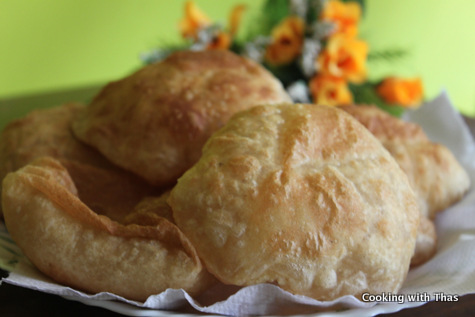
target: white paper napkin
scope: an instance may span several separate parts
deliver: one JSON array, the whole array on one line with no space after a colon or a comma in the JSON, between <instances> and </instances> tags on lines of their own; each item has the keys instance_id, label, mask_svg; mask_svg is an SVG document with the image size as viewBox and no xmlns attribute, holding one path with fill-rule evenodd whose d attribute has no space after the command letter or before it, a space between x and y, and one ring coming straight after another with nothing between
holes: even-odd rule
<instances>
[{"instance_id":1,"label":"white paper napkin","mask_svg":"<svg viewBox=\"0 0 475 317\"><path fill-rule=\"evenodd\" d=\"M10 239L4 226L0 226L0 267L12 272L4 281L11 284L62 296L96 306L101 306L124 314L140 316L147 315L163 316L164 311L145 310L141 309L173 310L188 305L204 313L232 315L259 315L314 314L319 311L331 309L325 315L336 315L355 316L362 313L368 316L384 312L393 312L404 308L418 306L429 300L456 300L462 295L475 292L475 191L473 187L462 201L440 214L436 220L438 239L438 251L430 261L410 271L406 281L399 294L383 294L375 300L387 301L382 303L363 302L352 296L346 296L331 302L320 302L307 297L293 295L273 285L262 284L243 288L227 287L220 285L195 299L182 290L168 290L160 294L149 297L145 303L131 301L110 293L88 294L58 284L37 271ZM443 143L451 150L470 175L471 181L475 185L475 145L472 137L462 118L453 107L446 93L442 93L439 97L415 110L406 112L405 119L420 124L432 141Z\"/></svg>"}]
</instances>

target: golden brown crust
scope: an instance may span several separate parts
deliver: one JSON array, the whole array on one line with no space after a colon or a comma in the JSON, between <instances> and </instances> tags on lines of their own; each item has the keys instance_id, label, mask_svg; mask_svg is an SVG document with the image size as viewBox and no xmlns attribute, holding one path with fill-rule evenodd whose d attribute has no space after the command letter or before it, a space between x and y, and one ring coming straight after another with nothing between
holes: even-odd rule
<instances>
[{"instance_id":1,"label":"golden brown crust","mask_svg":"<svg viewBox=\"0 0 475 317\"><path fill-rule=\"evenodd\" d=\"M67 160L60 160L60 162L67 170L69 174L74 181L78 193L77 195L82 202L97 214L103 215L115 221L122 223L124 219L145 196L159 193L160 189L152 187L148 183L132 174L118 169L103 169L73 161Z\"/></svg>"},{"instance_id":2,"label":"golden brown crust","mask_svg":"<svg viewBox=\"0 0 475 317\"><path fill-rule=\"evenodd\" d=\"M57 158L71 159L95 166L106 167L111 165L105 158L92 148L78 141L73 135L70 129L70 124L72 119L84 106L78 103L69 103L53 108L32 111L24 117L13 121L8 124L0 135L0 196L2 191L1 181L8 173L16 170L24 166L35 159L44 156L49 156ZM0 207L0 217L2 217L2 212Z\"/></svg>"},{"instance_id":3,"label":"golden brown crust","mask_svg":"<svg viewBox=\"0 0 475 317\"><path fill-rule=\"evenodd\" d=\"M6 225L13 239L26 255L39 270L61 283L93 293L105 291L114 293L129 299L143 301L150 295L159 293L168 288L182 288L193 294L204 290L213 280L202 266L193 246L177 227L164 218L153 226L144 226L133 224L125 226L95 213L82 203L75 194L74 184L66 170L58 161L50 158L42 158L7 176L4 181L4 188L2 200Z\"/></svg>"},{"instance_id":4,"label":"golden brown crust","mask_svg":"<svg viewBox=\"0 0 475 317\"><path fill-rule=\"evenodd\" d=\"M416 194L421 215L421 221L418 231L415 252L411 262L411 266L417 266L427 261L435 254L437 246L437 238L435 228L431 220L435 217L436 213L443 210L461 199L470 186L470 182L467 174L452 154L445 146L431 142L427 137L421 127L414 123L406 122L392 116L375 106L354 105L341 107L345 111L349 113L373 133L390 153L408 177L410 183Z\"/></svg>"},{"instance_id":5,"label":"golden brown crust","mask_svg":"<svg viewBox=\"0 0 475 317\"><path fill-rule=\"evenodd\" d=\"M57 107L46 109L32 111L24 117L13 121L8 124L2 132L0 136L0 178L3 179L7 173L14 171L24 166L35 159L44 156L48 156L56 158L73 160L94 166L107 168L112 165L105 158L92 148L78 141L73 135L70 129L70 124L72 119L84 106L78 103L69 103Z\"/></svg>"},{"instance_id":6,"label":"golden brown crust","mask_svg":"<svg viewBox=\"0 0 475 317\"><path fill-rule=\"evenodd\" d=\"M137 202L145 196L154 193L155 189L143 180L129 172L120 169L109 162L97 151L77 140L72 133L70 126L72 120L85 106L78 103L70 103L52 108L33 111L23 118L11 122L0 135L0 176L1 180L8 173L21 168L35 159L45 156L59 159L67 168L69 173L72 174L79 192L79 198L97 213L106 215L114 220L120 221L124 216L130 212Z\"/></svg>"},{"instance_id":7,"label":"golden brown crust","mask_svg":"<svg viewBox=\"0 0 475 317\"><path fill-rule=\"evenodd\" d=\"M114 163L139 175L156 185L170 185L200 157L202 146L212 133L224 125L232 114L260 103L278 103L290 100L282 86L271 74L258 64L227 51L211 51L201 52L182 51L173 54L164 61L145 67L130 76L119 81L110 83L101 91L73 125L74 133L83 141L95 147Z\"/></svg>"},{"instance_id":8,"label":"golden brown crust","mask_svg":"<svg viewBox=\"0 0 475 317\"><path fill-rule=\"evenodd\" d=\"M383 111L377 107L366 105L352 105L346 106L339 107L349 113L354 117L376 136L381 142L390 141L406 141L421 142L428 141L428 139L421 127L416 124L400 120Z\"/></svg>"},{"instance_id":9,"label":"golden brown crust","mask_svg":"<svg viewBox=\"0 0 475 317\"><path fill-rule=\"evenodd\" d=\"M405 122L388 114L374 106L346 106L341 108L350 113L376 136L393 156L406 174L418 197L422 214L430 218L434 218L436 213L459 201L467 191L470 185L470 181L466 172L453 155L445 146L431 142L427 137L420 126L413 123Z\"/></svg>"},{"instance_id":10,"label":"golden brown crust","mask_svg":"<svg viewBox=\"0 0 475 317\"><path fill-rule=\"evenodd\" d=\"M348 114L335 108L312 105L283 105L279 106L260 106L237 114L206 143L200 161L180 178L167 201L172 208L175 221L192 242L209 271L225 284L248 285L265 282L274 283L291 292L313 297L320 300L329 300L348 294L359 296L363 293L397 292L405 278L414 249L419 216L414 194L405 176L394 160L368 131Z\"/></svg>"},{"instance_id":11,"label":"golden brown crust","mask_svg":"<svg viewBox=\"0 0 475 317\"><path fill-rule=\"evenodd\" d=\"M127 216L124 220L124 224L129 224L134 223L142 225L152 225L164 218L172 223L176 223L173 218L172 211L171 207L168 205L167 200L171 191L167 191L158 197L154 197L150 196L143 199L135 206L133 212L127 215Z\"/></svg>"},{"instance_id":12,"label":"golden brown crust","mask_svg":"<svg viewBox=\"0 0 475 317\"><path fill-rule=\"evenodd\" d=\"M444 210L463 198L470 186L470 180L466 172L453 155L448 148L442 145L429 142L408 142L404 144L399 142L387 142L383 144L393 156L407 175L418 197L423 215L431 219L435 218L437 213Z\"/></svg>"}]
</instances>

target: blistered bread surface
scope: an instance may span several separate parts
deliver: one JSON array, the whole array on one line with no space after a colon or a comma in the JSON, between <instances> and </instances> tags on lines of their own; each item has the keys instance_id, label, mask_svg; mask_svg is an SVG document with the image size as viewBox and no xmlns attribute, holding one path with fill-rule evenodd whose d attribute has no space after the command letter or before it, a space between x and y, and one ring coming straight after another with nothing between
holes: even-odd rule
<instances>
[{"instance_id":1,"label":"blistered bread surface","mask_svg":"<svg viewBox=\"0 0 475 317\"><path fill-rule=\"evenodd\" d=\"M250 285L260 283L274 283L293 293L310 296L320 300L329 300L348 294L359 296L363 293L397 292L406 276L414 249L419 217L415 196L406 177L392 157L365 128L345 112L331 107L310 105L283 105L279 106L260 106L237 114L205 144L202 159L179 179L168 200L177 224L192 242L209 271L225 284Z\"/></svg>"},{"instance_id":2,"label":"blistered bread surface","mask_svg":"<svg viewBox=\"0 0 475 317\"><path fill-rule=\"evenodd\" d=\"M175 225L163 218L152 226L133 224L125 226L95 213L78 199L76 187L67 170L56 160L49 158L42 158L13 173L8 174L3 183L4 187L2 200L6 225L13 239L23 252L38 269L58 282L89 293L110 292L131 300L145 301L148 296L162 292L169 288L182 288L192 294L196 294L207 288L214 279L204 269L193 246Z\"/></svg>"},{"instance_id":3,"label":"blistered bread surface","mask_svg":"<svg viewBox=\"0 0 475 317\"><path fill-rule=\"evenodd\" d=\"M25 116L9 123L0 134L0 182L9 172L13 172L29 163L35 159L44 156L48 156L60 159L65 159L77 161L86 164L103 168L108 168L112 165L101 155L97 151L77 140L72 133L70 126L71 122L74 117L84 106L79 103L68 103L56 107L32 111ZM0 183L0 193L1 191L1 181Z\"/></svg>"},{"instance_id":4,"label":"blistered bread surface","mask_svg":"<svg viewBox=\"0 0 475 317\"><path fill-rule=\"evenodd\" d=\"M202 147L211 134L224 125L233 114L261 103L278 103L290 100L280 82L261 66L254 62L227 51L208 51L202 52L182 51L173 54L163 61L145 67L124 79L108 84L95 98L73 125L74 132L83 141L95 147L114 163L139 175L155 185L170 185L200 158Z\"/></svg>"},{"instance_id":5,"label":"blistered bread surface","mask_svg":"<svg viewBox=\"0 0 475 317\"><path fill-rule=\"evenodd\" d=\"M414 123L406 122L390 115L377 107L360 105L341 107L353 116L377 137L396 160L400 166L407 175L412 186L417 195L422 214L430 218L434 218L436 214L460 200L468 190L470 186L470 180L467 173L447 147L429 140L421 127Z\"/></svg>"},{"instance_id":6,"label":"blistered bread surface","mask_svg":"<svg viewBox=\"0 0 475 317\"><path fill-rule=\"evenodd\" d=\"M7 125L0 135L0 178L3 178L6 174L24 166L35 159L44 156L48 156L60 159L66 159L81 162L88 165L107 168L111 165L105 158L92 148L77 140L72 133L70 125L73 119L85 106L79 103L68 103L62 105L50 108L32 111L22 118L14 120Z\"/></svg>"}]
</instances>

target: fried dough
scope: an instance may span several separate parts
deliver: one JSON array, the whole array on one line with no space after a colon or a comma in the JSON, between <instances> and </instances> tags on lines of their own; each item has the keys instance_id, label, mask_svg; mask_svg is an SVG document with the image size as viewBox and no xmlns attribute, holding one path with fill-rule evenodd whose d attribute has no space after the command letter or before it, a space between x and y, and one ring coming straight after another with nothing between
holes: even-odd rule
<instances>
[{"instance_id":1,"label":"fried dough","mask_svg":"<svg viewBox=\"0 0 475 317\"><path fill-rule=\"evenodd\" d=\"M77 161L86 164L94 166L107 168L112 165L99 153L91 147L78 141L73 135L70 126L72 118L85 106L79 103L70 103L48 109L34 110L24 117L13 121L8 124L2 132L0 136L0 178L3 179L7 173L14 171L24 166L35 159L44 156L48 156L60 159L65 159Z\"/></svg>"},{"instance_id":2,"label":"fried dough","mask_svg":"<svg viewBox=\"0 0 475 317\"><path fill-rule=\"evenodd\" d=\"M167 200L171 191L167 191L158 197L153 197L151 196L143 198L134 208L133 212L127 215L127 216L124 220L124 224L128 224L133 223L144 225L153 225L162 218L166 219L175 224L173 217L171 207L168 205Z\"/></svg>"},{"instance_id":3,"label":"fried dough","mask_svg":"<svg viewBox=\"0 0 475 317\"><path fill-rule=\"evenodd\" d=\"M56 160L49 158L41 158L13 173L8 174L3 183L4 187L2 200L6 225L13 239L23 252L38 269L58 282L90 293L109 292L137 301L145 301L150 295L159 293L169 288L184 289L193 295L204 290L214 280L203 267L194 248L180 230L173 224L163 218L153 226L145 226L134 224L125 226L95 213L79 200L74 183L66 169Z\"/></svg>"},{"instance_id":4,"label":"fried dough","mask_svg":"<svg viewBox=\"0 0 475 317\"><path fill-rule=\"evenodd\" d=\"M57 107L41 110L34 110L24 117L11 122L3 131L0 137L0 179L4 178L7 173L17 170L39 157L46 156L60 159L74 176L76 184L79 190L79 196L87 205L98 213L106 215L114 220L120 220L132 210L133 206L145 196L157 192L148 183L129 172L122 170L108 161L97 151L75 138L70 127L71 121L84 106L78 103L69 103Z\"/></svg>"},{"instance_id":5,"label":"fried dough","mask_svg":"<svg viewBox=\"0 0 475 317\"><path fill-rule=\"evenodd\" d=\"M237 114L205 144L201 159L179 179L168 200L176 223L194 245L210 273L223 283L243 286L261 283L273 283L295 294L305 295L321 300L331 300L344 295L360 296L365 292L376 294L398 291L406 277L414 250L419 217L415 195L406 177L395 161L371 133L344 111L331 107L312 105L281 105L277 106L259 106Z\"/></svg>"},{"instance_id":6,"label":"fried dough","mask_svg":"<svg viewBox=\"0 0 475 317\"><path fill-rule=\"evenodd\" d=\"M140 201L149 195L158 194L160 189L152 187L148 183L129 173L118 169L103 169L73 161L61 160L59 161L67 170L73 180L78 192L77 195L81 201L96 213L106 216L115 221L122 223Z\"/></svg>"},{"instance_id":7,"label":"fried dough","mask_svg":"<svg viewBox=\"0 0 475 317\"><path fill-rule=\"evenodd\" d=\"M144 67L128 77L105 86L73 124L73 130L78 138L96 148L112 162L142 177L154 185L173 185L180 176L200 158L202 147L211 134L225 124L232 114L261 103L277 103L291 101L280 82L259 64L227 51L207 51L201 52L181 51L173 54L163 61Z\"/></svg>"},{"instance_id":8,"label":"fried dough","mask_svg":"<svg viewBox=\"0 0 475 317\"><path fill-rule=\"evenodd\" d=\"M417 196L421 214L421 220L414 254L411 265L414 266L419 265L427 261L435 254L437 246L437 238L433 220L437 213L445 209L460 200L470 187L470 180L466 172L446 146L431 142L427 137L421 127L416 124L404 121L392 116L375 106L358 105L340 107L349 113L373 133L391 154L408 177L409 181Z\"/></svg>"},{"instance_id":9,"label":"fried dough","mask_svg":"<svg viewBox=\"0 0 475 317\"><path fill-rule=\"evenodd\" d=\"M441 211L460 200L470 187L470 180L466 172L453 155L445 146L430 141L425 134L421 127L413 123L403 121L374 106L345 106L341 108L349 113L373 133L396 160L407 176L418 197L420 207L423 215L433 219L437 212Z\"/></svg>"},{"instance_id":10,"label":"fried dough","mask_svg":"<svg viewBox=\"0 0 475 317\"><path fill-rule=\"evenodd\" d=\"M413 256L411 260L411 268L422 264L426 262L433 257L436 252L437 248L437 236L435 226L432 220L427 217L421 216L420 223L418 229L416 241L416 245Z\"/></svg>"}]
</instances>

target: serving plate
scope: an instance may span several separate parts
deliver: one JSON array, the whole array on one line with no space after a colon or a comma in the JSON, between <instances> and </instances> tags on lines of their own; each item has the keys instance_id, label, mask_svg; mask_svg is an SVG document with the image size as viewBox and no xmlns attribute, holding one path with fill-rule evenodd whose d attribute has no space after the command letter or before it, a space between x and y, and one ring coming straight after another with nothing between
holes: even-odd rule
<instances>
[{"instance_id":1,"label":"serving plate","mask_svg":"<svg viewBox=\"0 0 475 317\"><path fill-rule=\"evenodd\" d=\"M463 200L440 214L436 220L438 238L438 249L436 255L428 262L418 267L411 269L400 293L405 296L405 301L401 304L393 302L381 303L363 303L351 296L335 301L348 308L330 311L321 311L327 307L334 307L329 303L319 303L303 296L295 296L271 285L258 285L240 289L234 294L226 298L204 305L178 289L152 296L144 303L134 302L109 293L87 294L56 283L37 271L31 263L26 259L10 237L4 225L0 222L0 268L12 273L2 281L15 285L57 295L91 306L99 307L128 316L194 316L204 313L211 315L233 314L237 315L248 314L262 314L269 315L276 314L272 306L293 305L298 309L285 313L297 316L373 316L378 314L396 312L402 309L416 307L422 305L428 301L410 301L408 295L414 294L427 294L430 300L437 300L435 293L460 295L475 293L475 209L475 191L473 185ZM416 111L407 113L406 119L420 124L432 140L447 145L470 175L472 184L475 184L475 146L471 135L462 118L451 105L447 95L443 94ZM269 306L263 309L262 300ZM243 311L239 305L248 309Z\"/></svg>"}]
</instances>

